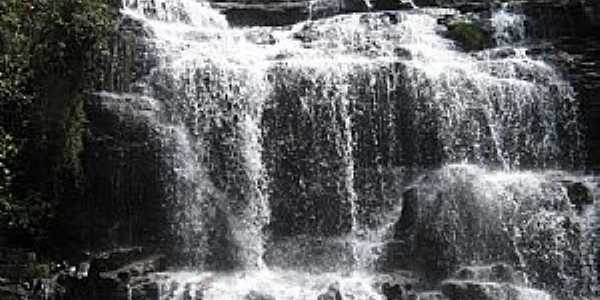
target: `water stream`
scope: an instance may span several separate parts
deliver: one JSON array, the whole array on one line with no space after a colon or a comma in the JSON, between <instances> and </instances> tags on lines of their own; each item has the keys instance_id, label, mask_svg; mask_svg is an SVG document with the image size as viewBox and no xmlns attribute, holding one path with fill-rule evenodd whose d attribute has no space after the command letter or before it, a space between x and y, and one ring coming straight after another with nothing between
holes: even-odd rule
<instances>
[{"instance_id":1,"label":"water stream","mask_svg":"<svg viewBox=\"0 0 600 300\"><path fill-rule=\"evenodd\" d=\"M173 276L180 286L191 285L204 292L204 299L241 299L254 290L282 299L314 299L333 282L338 282L347 299L383 299L376 286L385 278L377 271L402 211L403 192L410 187L419 189L424 231L445 241L452 264L487 263L500 260L512 262L522 271L535 270L539 281L542 274L532 252L536 234L544 232L557 237L568 233L526 222L564 218L562 211L545 207L568 202L565 192L555 186L547 173L550 169L573 170L580 166L582 138L573 88L552 65L526 55L525 17L502 8L491 16L497 48L465 54L447 37L437 20L454 10L417 8L408 11L358 13L302 22L288 27L229 27L224 16L200 0L126 0L121 14L140 21L152 32L151 39L160 64L137 85L144 87L140 95L160 104L149 118L160 133L166 166L165 178L174 244L185 272ZM579 240L546 244L562 263L561 282L573 289L582 287L574 282L589 275L563 269L581 257L564 257L568 247ZM416 236L414 247L425 254L430 250ZM574 223L580 217L567 210ZM436 169L434 173L422 178L423 172ZM218 272L224 265L229 272ZM176 292L183 298L184 288Z\"/></svg>"}]
</instances>

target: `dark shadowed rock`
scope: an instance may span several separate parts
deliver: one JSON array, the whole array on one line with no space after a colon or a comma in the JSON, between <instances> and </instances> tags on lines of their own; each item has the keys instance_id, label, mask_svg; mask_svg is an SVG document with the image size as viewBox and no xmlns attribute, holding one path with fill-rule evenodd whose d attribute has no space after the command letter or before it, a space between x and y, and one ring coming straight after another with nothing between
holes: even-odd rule
<instances>
[{"instance_id":1,"label":"dark shadowed rock","mask_svg":"<svg viewBox=\"0 0 600 300\"><path fill-rule=\"evenodd\" d=\"M527 288L519 287L506 283L483 282L469 281L448 280L442 283L442 293L451 300L529 300L533 299L540 300L553 300L552 296L544 291Z\"/></svg>"},{"instance_id":2,"label":"dark shadowed rock","mask_svg":"<svg viewBox=\"0 0 600 300\"><path fill-rule=\"evenodd\" d=\"M340 292L338 283L334 283L332 284L331 284L326 292L318 296L317 300L341 300L343 299Z\"/></svg>"},{"instance_id":3,"label":"dark shadowed rock","mask_svg":"<svg viewBox=\"0 0 600 300\"><path fill-rule=\"evenodd\" d=\"M373 9L378 10L401 10L412 9L413 5L411 1L403 0L374 0L376 1L372 1L371 0Z\"/></svg>"},{"instance_id":4,"label":"dark shadowed rock","mask_svg":"<svg viewBox=\"0 0 600 300\"><path fill-rule=\"evenodd\" d=\"M425 292L419 293L418 298L420 300L447 300L448 298L438 291L427 291L429 292Z\"/></svg>"},{"instance_id":5,"label":"dark shadowed rock","mask_svg":"<svg viewBox=\"0 0 600 300\"><path fill-rule=\"evenodd\" d=\"M401 47L398 47L393 50L395 55L399 58L402 59L412 59L412 55L409 50L406 49Z\"/></svg>"},{"instance_id":6,"label":"dark shadowed rock","mask_svg":"<svg viewBox=\"0 0 600 300\"><path fill-rule=\"evenodd\" d=\"M276 298L274 296L264 293L256 291L251 291L251 292L247 294L244 298L244 300L276 300Z\"/></svg>"},{"instance_id":7,"label":"dark shadowed rock","mask_svg":"<svg viewBox=\"0 0 600 300\"><path fill-rule=\"evenodd\" d=\"M132 248L122 248L109 251L102 253L98 255L91 261L89 269L89 275L93 277L98 275L102 272L107 272L116 270L137 260L144 256L144 250L140 247L134 247Z\"/></svg>"},{"instance_id":8,"label":"dark shadowed rock","mask_svg":"<svg viewBox=\"0 0 600 300\"><path fill-rule=\"evenodd\" d=\"M508 282L512 283L514 281L513 274L514 273L513 268L509 265L502 263L490 265L484 266L468 266L462 267L457 271L455 273L453 277L460 280L477 280L481 281L502 282Z\"/></svg>"},{"instance_id":9,"label":"dark shadowed rock","mask_svg":"<svg viewBox=\"0 0 600 300\"><path fill-rule=\"evenodd\" d=\"M570 202L575 205L578 210L582 209L584 205L590 205L594 203L594 196L592 192L584 183L580 182L569 182L565 184Z\"/></svg>"},{"instance_id":10,"label":"dark shadowed rock","mask_svg":"<svg viewBox=\"0 0 600 300\"><path fill-rule=\"evenodd\" d=\"M382 285L381 290L382 294L386 297L387 300L401 300L403 295L403 290L399 284L392 284L388 282L386 282Z\"/></svg>"},{"instance_id":11,"label":"dark shadowed rock","mask_svg":"<svg viewBox=\"0 0 600 300\"><path fill-rule=\"evenodd\" d=\"M280 26L293 24L310 19L327 17L343 13L366 11L368 9L364 1L358 0L327 0L314 2L301 0L279 1L250 0L248 1L230 1L212 0L211 6L222 11L225 15L229 23L234 26Z\"/></svg>"},{"instance_id":12,"label":"dark shadowed rock","mask_svg":"<svg viewBox=\"0 0 600 300\"><path fill-rule=\"evenodd\" d=\"M492 32L481 23L469 20L458 20L447 24L448 31L447 36L457 42L458 45L466 51L482 50L490 47L493 45Z\"/></svg>"},{"instance_id":13,"label":"dark shadowed rock","mask_svg":"<svg viewBox=\"0 0 600 300\"><path fill-rule=\"evenodd\" d=\"M267 30L257 29L259 30L248 31L246 34L246 39L256 44L263 45L272 45L276 43L277 41L273 35Z\"/></svg>"},{"instance_id":14,"label":"dark shadowed rock","mask_svg":"<svg viewBox=\"0 0 600 300\"><path fill-rule=\"evenodd\" d=\"M401 215L399 219L394 225L395 239L401 239L403 232L409 229L414 226L418 218L418 190L415 188L411 188L402 193L402 211Z\"/></svg>"}]
</instances>

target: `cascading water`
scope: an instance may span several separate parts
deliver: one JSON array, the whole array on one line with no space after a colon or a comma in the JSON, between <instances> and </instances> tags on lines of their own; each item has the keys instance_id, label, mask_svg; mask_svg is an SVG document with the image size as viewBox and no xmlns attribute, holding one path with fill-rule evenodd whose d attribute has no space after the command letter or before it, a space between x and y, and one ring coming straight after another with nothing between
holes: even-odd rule
<instances>
[{"instance_id":1,"label":"cascading water","mask_svg":"<svg viewBox=\"0 0 600 300\"><path fill-rule=\"evenodd\" d=\"M387 251L399 218L409 211L402 206L402 195L409 186L418 188L420 224L410 247L417 250L415 261L427 266L439 264L448 270L460 264L505 260L530 273L533 281L546 284L532 249L549 236L548 255L557 255L557 280L571 290L583 289L592 272L582 253L564 257L568 247L590 248L568 232L544 227L571 219L580 231L587 228L575 212L547 206L568 206L568 195L544 175L517 169L578 168L581 139L573 89L549 63L526 56L525 49L513 46L525 40L523 16L502 10L493 13L494 40L502 47L466 54L445 37L437 18L457 12L443 9L414 9L410 11L359 13L303 22L289 27L262 27L230 28L224 17L203 1L186 0L124 1L123 15L139 20L153 33L148 42L154 45L160 64L134 86L140 97L160 104L148 118L158 130L164 153L166 206L170 211L176 250L184 267L196 273L178 273L171 278L202 292L204 299L241 299L255 290L282 299L314 299L332 282L339 282L344 295L356 299L384 299L373 284L381 280L377 270ZM447 242L448 258L431 252L419 233ZM446 166L426 179L417 176L425 170ZM223 268L240 270L232 273L210 273ZM530 216L540 222L533 224L526 219ZM495 244L496 237L507 243Z\"/></svg>"}]
</instances>

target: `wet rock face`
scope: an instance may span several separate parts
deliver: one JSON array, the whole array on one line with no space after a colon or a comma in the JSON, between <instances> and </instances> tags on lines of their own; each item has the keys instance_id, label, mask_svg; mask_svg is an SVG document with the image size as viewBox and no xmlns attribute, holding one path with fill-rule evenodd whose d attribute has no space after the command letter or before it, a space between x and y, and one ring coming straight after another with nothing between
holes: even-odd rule
<instances>
[{"instance_id":1,"label":"wet rock face","mask_svg":"<svg viewBox=\"0 0 600 300\"><path fill-rule=\"evenodd\" d=\"M75 275L70 273L58 273L57 281L65 290L65 298L70 299L91 299L95 300L106 299L157 299L161 297L159 284L162 278L154 273L164 271L166 266L164 255L153 253L138 247L116 249L92 256L88 276Z\"/></svg>"},{"instance_id":2,"label":"wet rock face","mask_svg":"<svg viewBox=\"0 0 600 300\"><path fill-rule=\"evenodd\" d=\"M339 289L339 285L335 283L330 285L327 291L317 297L317 300L343 300Z\"/></svg>"},{"instance_id":3,"label":"wet rock face","mask_svg":"<svg viewBox=\"0 0 600 300\"><path fill-rule=\"evenodd\" d=\"M482 50L493 46L492 33L489 28L486 29L484 25L476 22L459 20L456 20L447 24L448 31L447 36L451 39L455 40L462 49L466 51Z\"/></svg>"},{"instance_id":4,"label":"wet rock face","mask_svg":"<svg viewBox=\"0 0 600 300\"><path fill-rule=\"evenodd\" d=\"M457 271L455 273L453 277L460 280L474 280L476 279L484 281L497 282L513 282L516 280L513 276L514 272L512 266L502 263L492 265L484 266L468 266L462 267Z\"/></svg>"},{"instance_id":5,"label":"wet rock face","mask_svg":"<svg viewBox=\"0 0 600 300\"><path fill-rule=\"evenodd\" d=\"M159 182L160 166L158 155L160 147L155 132L147 122L153 111L152 106L131 94L127 97L116 99L106 94L91 95L85 105L86 115L89 123L85 137L85 151L82 158L88 185L86 199L69 208L73 213L73 219L64 221L74 229L69 230L69 241L93 248L105 248L128 244L148 243L158 240L164 218L160 216L160 206L162 195ZM141 21L124 16L119 16L117 33L110 39L110 55L104 56L103 69L97 89L119 93L135 93L138 88L133 83L145 76L159 63L151 39L153 33L145 27Z\"/></svg>"},{"instance_id":6,"label":"wet rock face","mask_svg":"<svg viewBox=\"0 0 600 300\"><path fill-rule=\"evenodd\" d=\"M314 273L325 272L334 272L351 268L353 263L352 250L351 246L347 243L330 239L312 239L306 236L274 241L268 244L264 259L269 266L273 266L284 269L291 269Z\"/></svg>"},{"instance_id":7,"label":"wet rock face","mask_svg":"<svg viewBox=\"0 0 600 300\"><path fill-rule=\"evenodd\" d=\"M89 185L87 199L71 209L78 212L73 220L72 230L68 234L73 234L72 241L79 241L88 248L106 248L129 244L152 244L160 238L165 219L161 205L163 197L160 182L160 145L155 132L147 121L149 116L153 114L153 109L147 102L141 101L136 97L114 98L103 94L90 97L86 107L89 124L83 160Z\"/></svg>"},{"instance_id":8,"label":"wet rock face","mask_svg":"<svg viewBox=\"0 0 600 300\"><path fill-rule=\"evenodd\" d=\"M600 74L600 39L597 34L600 29L600 3L596 1L528 1L523 4L523 12L528 16L527 29L528 34L531 38L550 42L556 51L547 53L544 58L551 60L563 69L577 93L577 99L580 104L581 120L585 125L586 133L587 165L588 169L596 170L600 169L600 132L591 129L600 127Z\"/></svg>"},{"instance_id":9,"label":"wet rock face","mask_svg":"<svg viewBox=\"0 0 600 300\"><path fill-rule=\"evenodd\" d=\"M452 275L450 279L442 282L441 287L442 294L450 300L497 300L512 299L516 300L535 299L545 299L549 300L553 299L549 294L543 291L524 287L526 283L518 280L518 275L511 266L503 263L496 263L498 264L479 266L463 266Z\"/></svg>"},{"instance_id":10,"label":"wet rock face","mask_svg":"<svg viewBox=\"0 0 600 300\"><path fill-rule=\"evenodd\" d=\"M154 34L146 28L141 21L125 16L120 16L118 22L118 29L110 42L111 46L109 54L103 63L104 69L102 73L99 90L105 90L117 92L132 92L132 83L136 82L142 77L148 75L151 69L157 66L158 62L153 45L149 40Z\"/></svg>"},{"instance_id":11,"label":"wet rock face","mask_svg":"<svg viewBox=\"0 0 600 300\"><path fill-rule=\"evenodd\" d=\"M591 189L582 182L566 182L562 184L564 184L567 191L568 196L571 203L580 211L582 210L584 206L594 204L594 196Z\"/></svg>"},{"instance_id":12,"label":"wet rock face","mask_svg":"<svg viewBox=\"0 0 600 300\"><path fill-rule=\"evenodd\" d=\"M587 225L564 191L561 183L552 178L530 176L526 174L512 174L510 180L500 174L478 174L459 166L453 166L433 175L424 176L425 184L415 186L417 191L403 194L406 207L417 212L406 216L402 215L396 226L396 243L390 243L387 248L388 260L402 267L417 268L428 270L429 277L434 281L446 278L459 269L453 276L461 280L477 280L504 282L521 282L520 278L512 278L512 265L522 265L523 270L534 285L568 298L587 293L593 284L593 248L589 239L585 235ZM504 293L505 288L494 286L477 286L473 289L465 288L469 293L484 293L488 289ZM474 261L481 264L491 264L484 267L459 267ZM564 288L571 282L577 282L577 288ZM503 260L508 264L493 264Z\"/></svg>"},{"instance_id":13,"label":"wet rock face","mask_svg":"<svg viewBox=\"0 0 600 300\"><path fill-rule=\"evenodd\" d=\"M275 300L275 297L274 297L270 295L255 291L252 291L244 297L244 300Z\"/></svg>"},{"instance_id":14,"label":"wet rock face","mask_svg":"<svg viewBox=\"0 0 600 300\"><path fill-rule=\"evenodd\" d=\"M451 280L443 282L442 286L442 293L450 299L448 300L502 300L506 299L523 300L537 299L542 300L553 300L552 296L544 291L519 287L509 284L486 282L462 281Z\"/></svg>"},{"instance_id":15,"label":"wet rock face","mask_svg":"<svg viewBox=\"0 0 600 300\"><path fill-rule=\"evenodd\" d=\"M226 16L229 23L234 26L281 26L294 24L309 19L321 18L343 13L366 11L367 9L365 2L358 0L323 0L314 2L305 0L277 1L253 0L244 2L221 0L212 0L211 6L222 11Z\"/></svg>"}]
</instances>

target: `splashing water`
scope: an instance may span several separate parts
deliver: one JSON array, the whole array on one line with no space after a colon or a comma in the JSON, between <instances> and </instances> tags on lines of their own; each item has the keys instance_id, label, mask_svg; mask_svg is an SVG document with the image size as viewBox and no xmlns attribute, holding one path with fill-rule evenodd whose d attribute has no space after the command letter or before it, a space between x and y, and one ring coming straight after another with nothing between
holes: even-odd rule
<instances>
[{"instance_id":1,"label":"splashing water","mask_svg":"<svg viewBox=\"0 0 600 300\"><path fill-rule=\"evenodd\" d=\"M495 29L493 38L498 46L514 45L525 40L525 27L526 17L525 15L509 11L508 3L503 3L501 9L493 12L491 20L492 26Z\"/></svg>"},{"instance_id":2,"label":"splashing water","mask_svg":"<svg viewBox=\"0 0 600 300\"><path fill-rule=\"evenodd\" d=\"M124 1L123 15L142 21L149 30L159 64L143 81L143 96L161 104L148 118L159 130L164 152L166 189L174 234L185 265L201 272L168 275L178 286L173 293L183 296L187 285L203 291L204 299L241 299L254 290L283 299L314 299L332 282L338 281L345 294L353 299L382 299L377 286L381 280L375 271L403 208L401 194L420 171L443 166L430 180L416 180L423 203L421 214L435 226L428 234L449 242L449 260L455 264L507 259L521 269L533 269L533 251L547 231L555 239L544 248L564 265L577 265L574 258L561 257L567 245L556 240L566 234L543 226L564 220L564 215L546 207L566 204L565 191L547 187L546 175L517 169L575 168L580 159L581 134L577 119L578 107L571 87L550 64L526 56L524 47L513 47L524 40L524 17L505 9L493 13L492 21L498 48L463 54L442 33L437 18L455 11L440 9L414 9L410 11L352 14L302 22L293 26L229 28L224 16L200 0L144 1ZM217 261L239 271L228 273L208 273ZM584 275L560 268L566 286ZM505 170L492 172L474 165ZM580 220L567 209L568 217ZM528 221L527 216L543 222ZM441 198L448 200L436 207ZM495 243L494 237L507 243Z\"/></svg>"}]
</instances>

